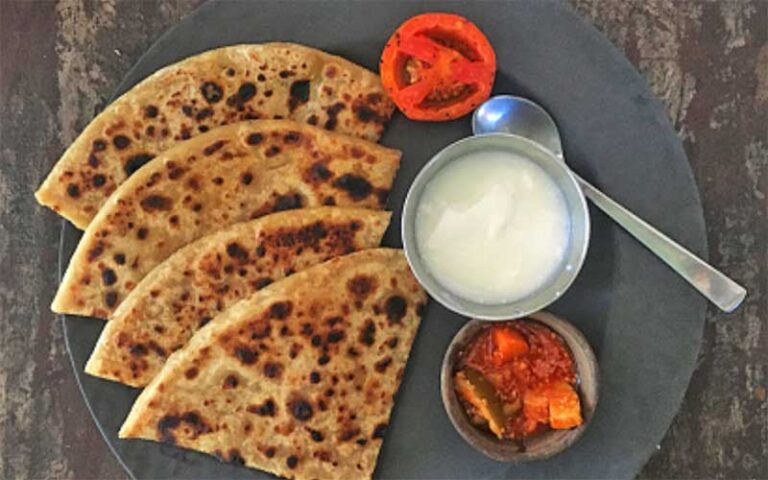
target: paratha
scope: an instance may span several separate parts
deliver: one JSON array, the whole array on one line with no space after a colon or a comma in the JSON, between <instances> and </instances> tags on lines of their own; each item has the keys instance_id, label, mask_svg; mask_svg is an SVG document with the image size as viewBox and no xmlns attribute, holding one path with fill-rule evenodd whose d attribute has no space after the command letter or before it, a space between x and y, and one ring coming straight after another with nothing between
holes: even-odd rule
<instances>
[{"instance_id":1,"label":"paratha","mask_svg":"<svg viewBox=\"0 0 768 480\"><path fill-rule=\"evenodd\" d=\"M237 301L284 277L337 256L368 248L377 247L389 221L390 213L363 209L328 207L284 211L241 223L202 238L182 248L150 272L117 308L104 330L85 369L86 373L142 388L157 374L169 355L183 346L195 332L219 313Z\"/></svg>"},{"instance_id":2,"label":"paratha","mask_svg":"<svg viewBox=\"0 0 768 480\"><path fill-rule=\"evenodd\" d=\"M79 228L85 228L111 193L142 164L166 149L217 126L250 119L291 119L374 141L378 139L394 108L382 87L376 74L346 60L312 48L290 43L269 43L256 45L237 45L212 50L186 59L162 69L147 78L112 103L91 122L62 156L36 194L37 200L62 215Z\"/></svg>"},{"instance_id":3,"label":"paratha","mask_svg":"<svg viewBox=\"0 0 768 480\"><path fill-rule=\"evenodd\" d=\"M427 298L410 271L401 250L375 249L338 257L277 282L229 308L194 335L186 347L174 354L137 400L119 433L120 438L141 438L165 442L219 456L223 460L264 470L293 479L336 479L371 478L386 430L394 400Z\"/></svg>"},{"instance_id":4,"label":"paratha","mask_svg":"<svg viewBox=\"0 0 768 480\"><path fill-rule=\"evenodd\" d=\"M324 205L383 209L399 162L400 152L367 141L286 120L254 120L217 128L168 150L144 166L116 190L87 229L74 254L52 306L55 312L107 318L125 297L149 271L181 247L203 236L238 222L256 218L276 211Z\"/></svg>"}]
</instances>

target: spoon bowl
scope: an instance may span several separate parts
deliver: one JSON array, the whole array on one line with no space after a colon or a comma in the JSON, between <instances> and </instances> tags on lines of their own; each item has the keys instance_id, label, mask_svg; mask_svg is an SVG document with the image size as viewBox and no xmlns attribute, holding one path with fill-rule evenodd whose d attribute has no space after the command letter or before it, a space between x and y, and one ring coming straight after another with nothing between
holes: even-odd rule
<instances>
[{"instance_id":1,"label":"spoon bowl","mask_svg":"<svg viewBox=\"0 0 768 480\"><path fill-rule=\"evenodd\" d=\"M509 95L499 95L491 98L476 109L472 117L472 130L475 135L481 135L495 133L503 133L519 135L534 141L550 151L559 158L563 157L561 141L557 127L552 117L542 108L530 100Z\"/></svg>"}]
</instances>

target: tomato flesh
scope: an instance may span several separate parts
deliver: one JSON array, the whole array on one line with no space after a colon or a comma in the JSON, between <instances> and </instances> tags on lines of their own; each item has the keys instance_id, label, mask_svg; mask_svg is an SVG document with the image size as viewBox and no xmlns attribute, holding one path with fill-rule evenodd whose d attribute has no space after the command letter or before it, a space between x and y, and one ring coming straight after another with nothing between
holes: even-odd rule
<instances>
[{"instance_id":1,"label":"tomato flesh","mask_svg":"<svg viewBox=\"0 0 768 480\"><path fill-rule=\"evenodd\" d=\"M428 13L413 17L400 26L389 40L382 54L380 69L383 86L400 110L410 119L439 121L458 118L469 113L490 96L496 69L495 53L484 34L473 24L461 16L443 13Z\"/></svg>"}]
</instances>

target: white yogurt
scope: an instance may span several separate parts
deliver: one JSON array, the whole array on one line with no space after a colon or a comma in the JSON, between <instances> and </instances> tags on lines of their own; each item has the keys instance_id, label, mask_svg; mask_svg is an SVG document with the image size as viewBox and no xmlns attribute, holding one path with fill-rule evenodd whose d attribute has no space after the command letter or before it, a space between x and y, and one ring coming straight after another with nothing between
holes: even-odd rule
<instances>
[{"instance_id":1,"label":"white yogurt","mask_svg":"<svg viewBox=\"0 0 768 480\"><path fill-rule=\"evenodd\" d=\"M439 283L457 295L476 302L491 304L507 303L525 297L545 285L560 268L569 243L570 223L566 202L558 186L542 168L526 158L504 151L485 151L470 154L452 161L438 172L425 187L416 212L416 245L426 266Z\"/></svg>"}]
</instances>

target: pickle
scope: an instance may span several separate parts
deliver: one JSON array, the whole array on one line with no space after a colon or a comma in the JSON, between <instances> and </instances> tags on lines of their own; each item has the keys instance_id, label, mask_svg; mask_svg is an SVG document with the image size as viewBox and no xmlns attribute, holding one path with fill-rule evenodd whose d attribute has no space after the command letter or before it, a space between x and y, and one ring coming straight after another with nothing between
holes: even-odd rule
<instances>
[{"instance_id":1,"label":"pickle","mask_svg":"<svg viewBox=\"0 0 768 480\"><path fill-rule=\"evenodd\" d=\"M505 402L503 406L503 411L507 418L513 417L517 415L521 412L523 405L522 401L519 397L512 402Z\"/></svg>"},{"instance_id":2,"label":"pickle","mask_svg":"<svg viewBox=\"0 0 768 480\"><path fill-rule=\"evenodd\" d=\"M507 417L504 412L504 406L495 388L481 373L474 369L467 367L455 375L455 384L458 392L464 400L477 410L475 411L488 422L489 429L500 439L504 437L504 427L507 421Z\"/></svg>"}]
</instances>

